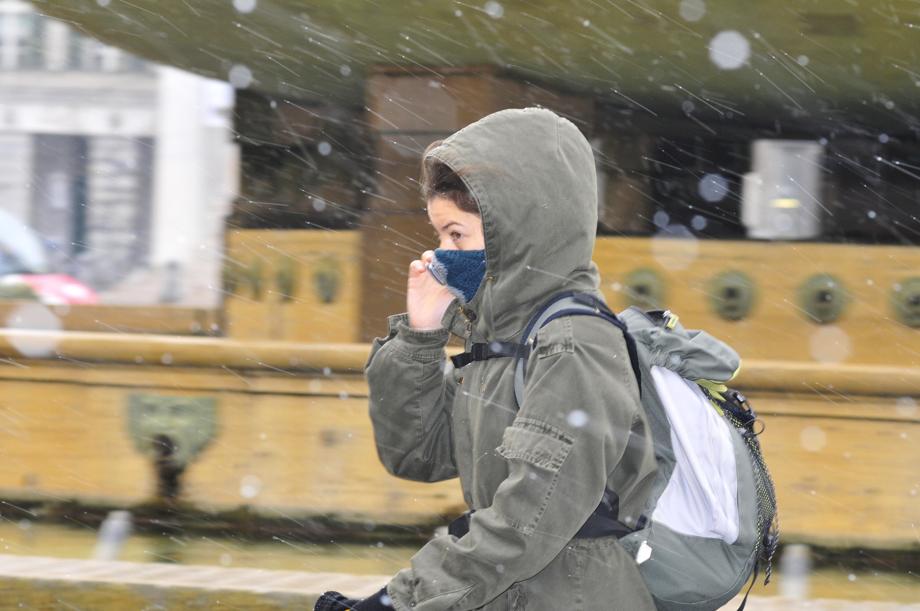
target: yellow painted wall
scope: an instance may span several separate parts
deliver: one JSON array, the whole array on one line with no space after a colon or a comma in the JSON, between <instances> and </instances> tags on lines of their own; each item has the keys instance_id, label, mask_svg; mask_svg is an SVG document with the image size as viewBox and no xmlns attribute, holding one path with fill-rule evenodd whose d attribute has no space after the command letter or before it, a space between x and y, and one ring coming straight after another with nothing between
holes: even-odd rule
<instances>
[{"instance_id":1,"label":"yellow painted wall","mask_svg":"<svg viewBox=\"0 0 920 611\"><path fill-rule=\"evenodd\" d=\"M360 233L347 231L297 230L229 230L226 235L224 314L227 336L244 339L281 339L300 342L357 342L360 332L361 300ZM334 279L337 286L333 302L324 302L317 288L318 273ZM279 280L279 272L286 267L293 271L293 291L287 294ZM237 286L233 291L227 290L228 275ZM253 282L257 278L262 291L253 291Z\"/></svg>"},{"instance_id":2,"label":"yellow painted wall","mask_svg":"<svg viewBox=\"0 0 920 611\"><path fill-rule=\"evenodd\" d=\"M896 319L889 299L894 285L920 275L920 247L828 244L600 237L593 256L602 273L602 288L615 310L629 306L626 276L637 269L652 269L664 280L666 305L679 314L686 327L703 328L733 345L745 359L760 359L920 366L920 329L909 328ZM227 336L246 339L278 339L307 342L358 342L361 316L382 320L388 312L377 312L379 300L360 291L360 233L345 231L239 230L227 233L229 265L241 264L249 270L261 268L263 295L254 299L244 281L224 302ZM796 294L799 286L812 275L826 272L839 278L848 293L848 302L840 319L825 326L814 322L802 311ZM752 313L742 321L723 321L709 304L710 282L715 275L730 270L745 272L755 283L756 297ZM327 305L318 300L314 277L318 268L335 261L342 276L336 302ZM297 265L297 287L292 301L281 300L275 279L279 261L288 258Z\"/></svg>"},{"instance_id":3,"label":"yellow painted wall","mask_svg":"<svg viewBox=\"0 0 920 611\"><path fill-rule=\"evenodd\" d=\"M129 394L140 392L165 396L214 397L217 401L217 436L184 475L184 499L207 510L228 510L247 504L275 518L280 510L293 515L335 515L397 524L422 522L440 511L458 511L463 500L455 483L428 485L402 481L388 475L380 464L373 445L363 380L357 375L289 375L217 370L100 365L88 380L78 368L44 363L32 365L27 376L8 365L0 367L0 440L6 460L0 462L0 497L5 498L63 499L130 504L151 500L156 486L152 464L135 449L128 431L127 408Z\"/></svg>"},{"instance_id":4,"label":"yellow painted wall","mask_svg":"<svg viewBox=\"0 0 920 611\"><path fill-rule=\"evenodd\" d=\"M885 363L904 366L920 366L920 329L909 328L896 320L889 302L889 296L894 284L920 275L920 248L914 247L789 243L740 242L707 240L693 241L663 239L603 237L598 239L594 257L602 272L602 287L612 307L621 309L630 305L624 286L626 276L634 270L643 268L655 270L665 281L667 306L679 314L684 326L704 329L731 344L746 359L764 359L852 363ZM814 323L802 312L796 299L796 288L809 277L819 273L829 273L838 277L851 295L851 301L837 322L826 325ZM717 316L709 304L708 285L712 277L725 270L738 270L746 273L756 282L757 298L750 318L736 322L726 321Z\"/></svg>"},{"instance_id":5,"label":"yellow painted wall","mask_svg":"<svg viewBox=\"0 0 920 611\"><path fill-rule=\"evenodd\" d=\"M842 396L829 391L809 394L751 393L752 403L763 417L766 428L760 439L777 487L781 529L793 538L836 546L858 546L867 541L880 548L920 547L915 530L920 514L920 482L917 478L917 466L920 462L920 413L901 397Z\"/></svg>"},{"instance_id":6,"label":"yellow painted wall","mask_svg":"<svg viewBox=\"0 0 920 611\"><path fill-rule=\"evenodd\" d=\"M7 499L63 499L131 505L151 499L155 485L152 465L135 450L127 430L127 396L136 392L175 396L205 396L217 399L217 437L184 475L185 499L204 510L225 510L248 505L267 516L337 515L354 520L393 524L428 523L464 509L457 481L423 484L399 480L386 473L377 460L367 411L366 384L359 373L342 373L342 364L325 375L314 361L289 372L277 371L278 357L257 369L100 363L16 359L0 361L0 445L5 453L0 465L0 497ZM920 375L910 369L800 367L798 371L754 361L739 380L767 425L761 439L778 488L782 528L788 539L846 545L917 547L915 526L920 520L916 464L920 463ZM791 378L800 380L801 392L783 393L772 388ZM364 352L347 347L352 369L359 371ZM65 355L74 358L80 351L71 345Z\"/></svg>"}]
</instances>

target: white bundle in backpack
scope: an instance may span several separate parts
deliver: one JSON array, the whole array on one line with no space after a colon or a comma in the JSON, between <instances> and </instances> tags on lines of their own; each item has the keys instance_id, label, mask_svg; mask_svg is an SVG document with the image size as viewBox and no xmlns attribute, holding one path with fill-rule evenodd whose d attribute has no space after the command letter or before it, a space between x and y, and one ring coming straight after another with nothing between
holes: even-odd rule
<instances>
[{"instance_id":1,"label":"white bundle in backpack","mask_svg":"<svg viewBox=\"0 0 920 611\"><path fill-rule=\"evenodd\" d=\"M670 424L671 443L675 459L674 469L651 517L653 521L658 522L681 534L722 539L727 543L736 542L739 532L736 463L728 423L715 409L698 385L665 368L653 366L650 370L655 387Z\"/></svg>"}]
</instances>

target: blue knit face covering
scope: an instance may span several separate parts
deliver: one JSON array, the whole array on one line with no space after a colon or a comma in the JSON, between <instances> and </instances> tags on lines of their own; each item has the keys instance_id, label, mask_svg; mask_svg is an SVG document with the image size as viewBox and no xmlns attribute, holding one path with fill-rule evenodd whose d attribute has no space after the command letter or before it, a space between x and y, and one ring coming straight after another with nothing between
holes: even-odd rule
<instances>
[{"instance_id":1,"label":"blue knit face covering","mask_svg":"<svg viewBox=\"0 0 920 611\"><path fill-rule=\"evenodd\" d=\"M452 293L466 303L472 300L482 282L486 268L485 250L454 250L436 249L434 257L428 269L439 283L447 286Z\"/></svg>"}]
</instances>

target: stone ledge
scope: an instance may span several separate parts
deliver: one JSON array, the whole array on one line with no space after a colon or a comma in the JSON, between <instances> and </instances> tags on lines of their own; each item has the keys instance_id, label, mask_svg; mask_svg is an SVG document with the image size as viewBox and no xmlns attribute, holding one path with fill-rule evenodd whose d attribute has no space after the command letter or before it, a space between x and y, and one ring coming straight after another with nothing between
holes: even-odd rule
<instances>
[{"instance_id":1,"label":"stone ledge","mask_svg":"<svg viewBox=\"0 0 920 611\"><path fill-rule=\"evenodd\" d=\"M750 596L745 609L753 611L787 611L791 610L802 611L920 611L920 604L876 601L856 601L833 599L796 600L778 597L758 597ZM734 611L738 609L743 597L738 596L722 607L722 611Z\"/></svg>"},{"instance_id":2,"label":"stone ledge","mask_svg":"<svg viewBox=\"0 0 920 611\"><path fill-rule=\"evenodd\" d=\"M381 575L355 575L336 573L312 573L292 571L149 563L63 559L43 557L0 555L0 579L9 579L149 586L164 588L189 588L199 590L211 590L308 595L313 596L330 589L339 589L351 595L366 596L379 590L392 577Z\"/></svg>"},{"instance_id":3,"label":"stone ledge","mask_svg":"<svg viewBox=\"0 0 920 611\"><path fill-rule=\"evenodd\" d=\"M361 575L185 565L65 559L25 556L0 555L0 609L39 608L90 608L100 610L134 608L156 609L169 608L207 608L262 609L311 608L320 592L332 589L354 596L366 596L380 589L391 577L382 575ZM792 609L815 611L920 611L920 604L867 601L821 600L797 601L774 597L750 597L746 608L755 611L776 611ZM741 596L728 603L723 609L737 609Z\"/></svg>"}]
</instances>

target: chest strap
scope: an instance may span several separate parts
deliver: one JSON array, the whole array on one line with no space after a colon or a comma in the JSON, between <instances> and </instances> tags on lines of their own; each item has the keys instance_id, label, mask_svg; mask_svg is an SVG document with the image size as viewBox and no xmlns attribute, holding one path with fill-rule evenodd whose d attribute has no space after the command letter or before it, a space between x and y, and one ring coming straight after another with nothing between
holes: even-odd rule
<instances>
[{"instance_id":1,"label":"chest strap","mask_svg":"<svg viewBox=\"0 0 920 611\"><path fill-rule=\"evenodd\" d=\"M531 346L523 346L519 344L511 342L491 342L489 343L476 343L472 344L470 351L453 356L451 360L455 368L461 368L475 361L486 360L496 358L528 358L531 351Z\"/></svg>"},{"instance_id":2,"label":"chest strap","mask_svg":"<svg viewBox=\"0 0 920 611\"><path fill-rule=\"evenodd\" d=\"M641 394L642 381L640 366L635 342L624 323L613 313L603 301L589 294L572 291L556 295L542 306L530 320L524 332L520 343L506 342L473 343L469 351L450 357L454 367L459 369L473 362L498 358L515 358L514 393L518 407L523 399L526 367L530 356L535 347L537 331L557 318L576 316L593 316L601 318L616 326L623 334L632 368Z\"/></svg>"}]
</instances>

